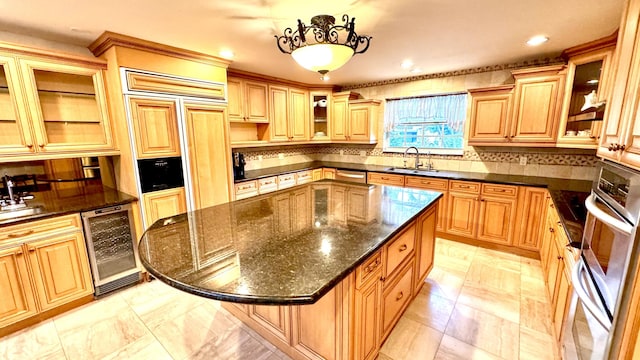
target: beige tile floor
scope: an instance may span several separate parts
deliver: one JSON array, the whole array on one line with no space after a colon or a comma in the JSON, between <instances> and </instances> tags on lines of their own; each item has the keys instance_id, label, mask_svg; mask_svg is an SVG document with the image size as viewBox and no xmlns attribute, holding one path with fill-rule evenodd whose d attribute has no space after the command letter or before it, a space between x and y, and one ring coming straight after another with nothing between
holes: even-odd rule
<instances>
[{"instance_id":1,"label":"beige tile floor","mask_svg":"<svg viewBox=\"0 0 640 360\"><path fill-rule=\"evenodd\" d=\"M554 349L548 304L540 265L538 261L449 241L438 238L434 267L423 289L400 320L382 348L378 360L427 359L553 359ZM0 359L230 359L275 360L288 358L220 307L218 302L183 293L157 281L151 281L119 292L14 334L0 339Z\"/></svg>"}]
</instances>

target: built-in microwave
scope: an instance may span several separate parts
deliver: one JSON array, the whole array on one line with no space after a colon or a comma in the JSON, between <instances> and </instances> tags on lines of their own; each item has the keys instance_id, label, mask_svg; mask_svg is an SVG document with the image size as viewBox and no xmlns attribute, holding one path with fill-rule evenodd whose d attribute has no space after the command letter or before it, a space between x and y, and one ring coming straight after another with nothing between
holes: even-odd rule
<instances>
[{"instance_id":1,"label":"built-in microwave","mask_svg":"<svg viewBox=\"0 0 640 360\"><path fill-rule=\"evenodd\" d=\"M140 179L141 192L144 193L180 187L184 186L183 170L181 157L164 157L166 158L144 159L138 160L138 168Z\"/></svg>"}]
</instances>

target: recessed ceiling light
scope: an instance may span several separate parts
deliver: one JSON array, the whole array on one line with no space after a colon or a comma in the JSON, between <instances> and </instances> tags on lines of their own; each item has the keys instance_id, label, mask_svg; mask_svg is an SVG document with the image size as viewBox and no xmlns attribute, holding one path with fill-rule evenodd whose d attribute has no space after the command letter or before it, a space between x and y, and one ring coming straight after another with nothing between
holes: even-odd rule
<instances>
[{"instance_id":1,"label":"recessed ceiling light","mask_svg":"<svg viewBox=\"0 0 640 360\"><path fill-rule=\"evenodd\" d=\"M234 55L233 51L228 49L222 49L224 50L220 50L219 55L224 58L227 59L233 59Z\"/></svg>"},{"instance_id":2,"label":"recessed ceiling light","mask_svg":"<svg viewBox=\"0 0 640 360\"><path fill-rule=\"evenodd\" d=\"M409 59L406 59L401 63L401 67L405 69L410 69L413 65L413 61Z\"/></svg>"},{"instance_id":3,"label":"recessed ceiling light","mask_svg":"<svg viewBox=\"0 0 640 360\"><path fill-rule=\"evenodd\" d=\"M529 39L526 43L530 46L537 46L542 44L548 41L550 39L549 38L543 35L538 35Z\"/></svg>"},{"instance_id":4,"label":"recessed ceiling light","mask_svg":"<svg viewBox=\"0 0 640 360\"><path fill-rule=\"evenodd\" d=\"M412 73L419 73L423 71L419 68L414 68L409 71Z\"/></svg>"},{"instance_id":5,"label":"recessed ceiling light","mask_svg":"<svg viewBox=\"0 0 640 360\"><path fill-rule=\"evenodd\" d=\"M599 80L597 79L593 79L589 80L585 83L590 84L595 84L599 83Z\"/></svg>"}]
</instances>

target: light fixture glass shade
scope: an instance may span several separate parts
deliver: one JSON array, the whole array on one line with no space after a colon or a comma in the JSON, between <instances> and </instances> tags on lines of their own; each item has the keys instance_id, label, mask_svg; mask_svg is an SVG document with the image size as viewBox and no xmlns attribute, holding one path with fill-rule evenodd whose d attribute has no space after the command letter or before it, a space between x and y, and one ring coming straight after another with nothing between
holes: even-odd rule
<instances>
[{"instance_id":1,"label":"light fixture glass shade","mask_svg":"<svg viewBox=\"0 0 640 360\"><path fill-rule=\"evenodd\" d=\"M291 54L295 61L303 67L309 70L324 73L337 69L346 64L353 55L354 51L352 48L344 45L323 43L319 43L300 47L292 52Z\"/></svg>"}]
</instances>

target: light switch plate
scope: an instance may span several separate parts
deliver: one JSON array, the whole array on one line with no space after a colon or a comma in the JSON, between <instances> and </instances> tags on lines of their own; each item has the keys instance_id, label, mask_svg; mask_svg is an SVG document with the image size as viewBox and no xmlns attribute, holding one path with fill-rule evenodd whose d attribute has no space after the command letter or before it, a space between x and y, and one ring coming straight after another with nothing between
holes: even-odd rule
<instances>
[{"instance_id":1,"label":"light switch plate","mask_svg":"<svg viewBox=\"0 0 640 360\"><path fill-rule=\"evenodd\" d=\"M279 153L278 156L279 159L282 160L284 159L284 154L283 153Z\"/></svg>"}]
</instances>

